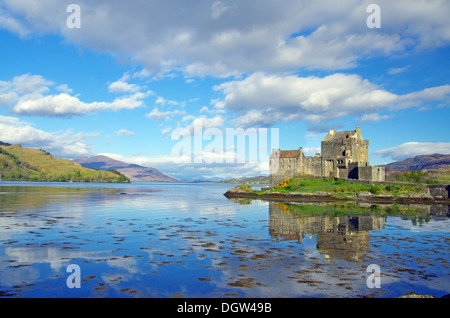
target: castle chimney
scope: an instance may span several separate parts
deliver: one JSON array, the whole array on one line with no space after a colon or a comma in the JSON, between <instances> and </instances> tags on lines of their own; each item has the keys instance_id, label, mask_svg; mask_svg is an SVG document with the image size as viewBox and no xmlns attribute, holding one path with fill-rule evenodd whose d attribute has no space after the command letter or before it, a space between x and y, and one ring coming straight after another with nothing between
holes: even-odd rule
<instances>
[{"instance_id":1,"label":"castle chimney","mask_svg":"<svg viewBox=\"0 0 450 318\"><path fill-rule=\"evenodd\" d=\"M356 127L356 138L358 139L362 139L361 131L360 127Z\"/></svg>"}]
</instances>

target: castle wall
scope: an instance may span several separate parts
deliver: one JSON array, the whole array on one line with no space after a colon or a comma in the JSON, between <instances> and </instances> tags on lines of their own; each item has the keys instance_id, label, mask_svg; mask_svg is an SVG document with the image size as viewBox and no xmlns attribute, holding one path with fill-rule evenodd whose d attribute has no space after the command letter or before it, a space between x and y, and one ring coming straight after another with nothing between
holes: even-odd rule
<instances>
[{"instance_id":1,"label":"castle wall","mask_svg":"<svg viewBox=\"0 0 450 318\"><path fill-rule=\"evenodd\" d=\"M450 185L427 185L429 192L431 196L440 196L444 198L450 198ZM449 207L449 215L450 213L450 205Z\"/></svg>"},{"instance_id":2,"label":"castle wall","mask_svg":"<svg viewBox=\"0 0 450 318\"><path fill-rule=\"evenodd\" d=\"M381 182L385 181L385 167L372 167L372 179L370 180L375 181Z\"/></svg>"},{"instance_id":3,"label":"castle wall","mask_svg":"<svg viewBox=\"0 0 450 318\"><path fill-rule=\"evenodd\" d=\"M322 177L330 178L334 178L339 177L339 173L338 171L336 162L333 160L324 160L322 157Z\"/></svg>"},{"instance_id":4,"label":"castle wall","mask_svg":"<svg viewBox=\"0 0 450 318\"><path fill-rule=\"evenodd\" d=\"M372 167L368 166L369 167L358 167L358 179L361 180L369 181L373 181L372 178Z\"/></svg>"},{"instance_id":5,"label":"castle wall","mask_svg":"<svg viewBox=\"0 0 450 318\"><path fill-rule=\"evenodd\" d=\"M298 174L298 162L297 158L279 158L279 151L278 154L275 150L271 156L270 161L270 176L269 181L271 187L275 186L280 183L287 178L291 178L297 174Z\"/></svg>"},{"instance_id":6,"label":"castle wall","mask_svg":"<svg viewBox=\"0 0 450 318\"><path fill-rule=\"evenodd\" d=\"M348 171L347 178L350 179L357 179L361 180L362 174L360 167L365 167L369 164L366 163L352 162L348 164ZM366 179L364 180L368 180L370 179Z\"/></svg>"},{"instance_id":7,"label":"castle wall","mask_svg":"<svg viewBox=\"0 0 450 318\"><path fill-rule=\"evenodd\" d=\"M321 157L317 156L315 157L305 156L301 156L302 162L298 170L300 174L306 174L318 177L322 177L322 161Z\"/></svg>"},{"instance_id":8,"label":"castle wall","mask_svg":"<svg viewBox=\"0 0 450 318\"><path fill-rule=\"evenodd\" d=\"M338 172L339 174L339 178L342 179L347 179L348 177L349 170L346 168L340 168Z\"/></svg>"},{"instance_id":9,"label":"castle wall","mask_svg":"<svg viewBox=\"0 0 450 318\"><path fill-rule=\"evenodd\" d=\"M385 167L374 167L370 166L368 162L359 163L361 162L357 162L355 163L349 163L348 167L348 179L362 180L367 181L376 181L380 182L385 181Z\"/></svg>"},{"instance_id":10,"label":"castle wall","mask_svg":"<svg viewBox=\"0 0 450 318\"><path fill-rule=\"evenodd\" d=\"M280 166L279 168L280 174L284 175L285 178L290 178L294 176L295 176L297 168L297 158L280 158Z\"/></svg>"}]
</instances>

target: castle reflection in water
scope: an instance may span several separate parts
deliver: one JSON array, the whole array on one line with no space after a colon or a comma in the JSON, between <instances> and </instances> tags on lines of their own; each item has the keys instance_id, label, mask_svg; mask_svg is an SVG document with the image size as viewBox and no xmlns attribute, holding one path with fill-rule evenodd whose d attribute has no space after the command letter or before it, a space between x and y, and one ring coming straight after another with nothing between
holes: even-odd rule
<instances>
[{"instance_id":1,"label":"castle reflection in water","mask_svg":"<svg viewBox=\"0 0 450 318\"><path fill-rule=\"evenodd\" d=\"M370 232L384 229L388 215L377 210L378 213L373 213L374 207L369 205L363 206L332 207L325 205L315 205L274 202L269 202L269 234L273 239L280 240L297 241L301 244L305 238L311 238L315 235L316 248L328 258L332 259L359 262L369 250ZM430 211L430 207L423 208L412 208L413 214L412 219L417 221L417 215L424 220L431 215L448 216L448 206L438 210Z\"/></svg>"}]
</instances>

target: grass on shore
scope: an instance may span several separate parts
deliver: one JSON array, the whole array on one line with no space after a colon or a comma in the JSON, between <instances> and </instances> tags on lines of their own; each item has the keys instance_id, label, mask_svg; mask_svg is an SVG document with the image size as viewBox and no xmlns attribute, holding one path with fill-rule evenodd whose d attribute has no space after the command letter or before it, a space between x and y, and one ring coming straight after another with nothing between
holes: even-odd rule
<instances>
[{"instance_id":1,"label":"grass on shore","mask_svg":"<svg viewBox=\"0 0 450 318\"><path fill-rule=\"evenodd\" d=\"M314 193L319 191L328 193L334 197L354 197L357 193L368 192L374 195L391 195L395 197L400 197L401 195L414 194L422 194L426 192L424 185L383 185L357 184L341 179L332 179L328 180L316 179L314 177L305 175L300 175L290 179L286 179L271 190L253 190L250 185L243 185L239 186L241 190L258 194L271 193L276 192L281 194L286 193L300 192L307 193Z\"/></svg>"}]
</instances>

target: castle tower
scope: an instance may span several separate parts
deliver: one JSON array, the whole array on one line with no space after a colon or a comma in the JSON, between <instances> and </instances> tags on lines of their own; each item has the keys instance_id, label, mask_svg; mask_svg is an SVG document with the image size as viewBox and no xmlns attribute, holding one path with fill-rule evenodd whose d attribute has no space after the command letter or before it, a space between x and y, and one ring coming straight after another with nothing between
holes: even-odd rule
<instances>
[{"instance_id":1,"label":"castle tower","mask_svg":"<svg viewBox=\"0 0 450 318\"><path fill-rule=\"evenodd\" d=\"M368 151L369 141L362 138L360 127L357 127L356 130L337 132L335 130L331 130L321 142L322 160L333 161L335 167L340 168L348 168L348 164L351 162L356 162L368 164Z\"/></svg>"}]
</instances>

